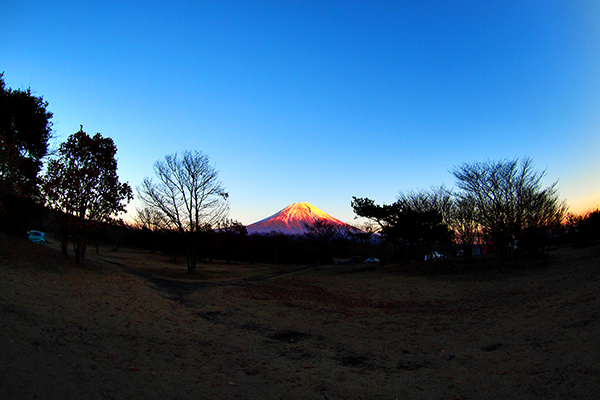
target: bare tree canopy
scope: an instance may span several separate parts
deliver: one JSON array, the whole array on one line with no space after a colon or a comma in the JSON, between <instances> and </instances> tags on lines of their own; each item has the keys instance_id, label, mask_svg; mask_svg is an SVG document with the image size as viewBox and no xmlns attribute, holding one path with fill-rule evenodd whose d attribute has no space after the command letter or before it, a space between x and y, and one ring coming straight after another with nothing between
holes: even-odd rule
<instances>
[{"instance_id":1,"label":"bare tree canopy","mask_svg":"<svg viewBox=\"0 0 600 400\"><path fill-rule=\"evenodd\" d=\"M477 218L477 207L475 197L471 194L462 193L455 196L452 201L446 217L451 228L454 230L455 238L463 247L463 253L466 259L470 260L474 246L481 237L481 228Z\"/></svg>"},{"instance_id":2,"label":"bare tree canopy","mask_svg":"<svg viewBox=\"0 0 600 400\"><path fill-rule=\"evenodd\" d=\"M218 172L210 163L209 157L198 151L185 151L180 158L177 154L169 155L154 164L154 171L158 181L154 182L151 178L145 178L138 190L139 199L149 208L158 211L169 228L176 230L183 234L188 234L188 272L193 273L196 269L198 247L196 234L208 228L218 225L227 215L229 210L228 195L218 177Z\"/></svg>"},{"instance_id":3,"label":"bare tree canopy","mask_svg":"<svg viewBox=\"0 0 600 400\"><path fill-rule=\"evenodd\" d=\"M143 229L147 229L153 232L158 231L164 227L163 215L155 209L146 207L145 208L136 210L136 214L134 218L135 224L138 228Z\"/></svg>"},{"instance_id":4,"label":"bare tree canopy","mask_svg":"<svg viewBox=\"0 0 600 400\"><path fill-rule=\"evenodd\" d=\"M452 202L452 193L442 185L438 187L433 187L427 190L423 190L399 191L398 194L397 204L404 210L410 210L421 213L433 211L434 210L443 215L447 214Z\"/></svg>"},{"instance_id":5,"label":"bare tree canopy","mask_svg":"<svg viewBox=\"0 0 600 400\"><path fill-rule=\"evenodd\" d=\"M554 226L561 223L566 211L566 206L559 200L555 183L546 188L542 188L542 182L545 172L538 172L533 169L532 159L525 158L519 163L519 159L481 162L472 164L464 164L451 171L457 179L457 186L463 191L457 194L465 204L474 203L473 215L481 226L484 234L488 235L498 249L502 262L506 257L508 252L518 241L520 246L527 243L534 247L538 246L539 240Z\"/></svg>"}]
</instances>

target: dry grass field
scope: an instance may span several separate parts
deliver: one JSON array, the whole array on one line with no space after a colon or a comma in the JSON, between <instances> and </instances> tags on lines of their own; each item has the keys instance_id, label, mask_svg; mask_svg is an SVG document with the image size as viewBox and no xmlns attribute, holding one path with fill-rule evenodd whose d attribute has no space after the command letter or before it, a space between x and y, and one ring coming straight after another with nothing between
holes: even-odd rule
<instances>
[{"instance_id":1,"label":"dry grass field","mask_svg":"<svg viewBox=\"0 0 600 400\"><path fill-rule=\"evenodd\" d=\"M420 274L393 265L373 271L352 271L349 266L303 266L201 264L196 279L186 277L184 261L175 265L162 256L134 250L89 249L85 266L78 266L61 256L54 242L41 247L19 238L0 235L0 399L461 399L596 399L600 390L600 245L579 249L564 247L553 251L546 266L517 271Z\"/></svg>"}]
</instances>

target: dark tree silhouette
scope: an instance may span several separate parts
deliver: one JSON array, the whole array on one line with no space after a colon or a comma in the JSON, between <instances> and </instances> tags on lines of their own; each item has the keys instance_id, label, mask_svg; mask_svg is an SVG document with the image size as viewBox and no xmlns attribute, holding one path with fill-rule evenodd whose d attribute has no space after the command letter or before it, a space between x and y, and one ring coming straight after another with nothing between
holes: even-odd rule
<instances>
[{"instance_id":1,"label":"dark tree silhouette","mask_svg":"<svg viewBox=\"0 0 600 400\"><path fill-rule=\"evenodd\" d=\"M451 171L457 179L457 186L463 191L457 194L461 198L474 202L476 211L475 215L476 221L482 228L484 234L488 235L497 249L502 266L506 265L507 258L517 244L521 247L525 245L534 250L542 247L549 232L553 227L561 224L566 212L566 205L559 200L555 183L546 188L542 188L542 179L546 172L534 172L532 159L526 158L520 163L518 159L464 164Z\"/></svg>"},{"instance_id":2,"label":"dark tree silhouette","mask_svg":"<svg viewBox=\"0 0 600 400\"><path fill-rule=\"evenodd\" d=\"M317 263L320 264L325 256L324 252L328 244L330 244L333 239L342 235L343 234L337 226L328 220L322 219L316 219L312 224L305 222L303 224L306 231L304 236L314 249Z\"/></svg>"},{"instance_id":3,"label":"dark tree silhouette","mask_svg":"<svg viewBox=\"0 0 600 400\"><path fill-rule=\"evenodd\" d=\"M166 224L161 213L154 209L146 207L141 209L137 209L136 215L134 219L136 227L141 230L144 243L148 246L151 253L156 253L156 237L159 232L166 228Z\"/></svg>"},{"instance_id":4,"label":"dark tree silhouette","mask_svg":"<svg viewBox=\"0 0 600 400\"><path fill-rule=\"evenodd\" d=\"M600 238L600 209L594 209L582 215L568 214L567 228L571 234L575 244L579 246L585 246L589 245Z\"/></svg>"},{"instance_id":5,"label":"dark tree silhouette","mask_svg":"<svg viewBox=\"0 0 600 400\"><path fill-rule=\"evenodd\" d=\"M376 230L380 237L378 248L380 262L385 263L386 255L386 250L390 245L397 249L398 245L398 241L394 229L395 224L394 217L398 211L398 203L377 205L372 199L366 198L360 198L353 196L351 206L355 214L359 217L365 218L378 228Z\"/></svg>"},{"instance_id":6,"label":"dark tree silhouette","mask_svg":"<svg viewBox=\"0 0 600 400\"><path fill-rule=\"evenodd\" d=\"M147 207L136 210L136 216L133 218L138 228L143 229L147 229L151 231L156 232L164 228L166 225L162 215L159 211Z\"/></svg>"},{"instance_id":7,"label":"dark tree silhouette","mask_svg":"<svg viewBox=\"0 0 600 400\"><path fill-rule=\"evenodd\" d=\"M472 195L468 194L462 194L454 198L447 215L449 223L455 234L455 238L463 247L463 253L466 260L471 260L474 246L481 238L481 227L478 222L477 213L477 207L476 202Z\"/></svg>"},{"instance_id":8,"label":"dark tree silhouette","mask_svg":"<svg viewBox=\"0 0 600 400\"><path fill-rule=\"evenodd\" d=\"M241 222L233 220L225 219L220 225L218 230L221 241L221 246L226 262L230 263L232 260L235 264L240 258L240 256L244 249L248 238L248 233L246 227Z\"/></svg>"},{"instance_id":9,"label":"dark tree silhouette","mask_svg":"<svg viewBox=\"0 0 600 400\"><path fill-rule=\"evenodd\" d=\"M378 236L375 236L375 240L373 239L376 234L374 225L370 222L369 222L357 227L347 227L342 234L351 242L352 246L353 255L358 256L364 256L368 252L372 252L373 245L372 244L377 242Z\"/></svg>"},{"instance_id":10,"label":"dark tree silhouette","mask_svg":"<svg viewBox=\"0 0 600 400\"><path fill-rule=\"evenodd\" d=\"M353 196L351 204L354 212L357 216L365 218L372 222L379 227L379 232L385 235L387 230L393 222L391 217L395 211L396 204L389 205L385 204L379 205L375 204L374 200L367 198L360 198Z\"/></svg>"},{"instance_id":11,"label":"dark tree silhouette","mask_svg":"<svg viewBox=\"0 0 600 400\"><path fill-rule=\"evenodd\" d=\"M435 249L440 250L447 247L453 239L453 233L449 227L447 215L452 203L450 192L443 187L426 190L399 192L397 203L397 210L394 227L395 236L399 238L404 246L404 250L409 258L422 259L425 254Z\"/></svg>"},{"instance_id":12,"label":"dark tree silhouette","mask_svg":"<svg viewBox=\"0 0 600 400\"><path fill-rule=\"evenodd\" d=\"M5 214L20 215L21 220L28 212L24 208L24 204L29 204L33 201L40 201L38 175L42 166L42 160L48 153L48 142L52 135L52 126L51 119L53 114L47 110L48 103L40 96L33 96L31 89L23 90L14 90L6 88L2 72L0 78L0 213L3 209L3 203L9 202L20 210L4 209Z\"/></svg>"},{"instance_id":13,"label":"dark tree silhouette","mask_svg":"<svg viewBox=\"0 0 600 400\"><path fill-rule=\"evenodd\" d=\"M125 206L134 196L128 183L120 183L117 175L116 146L111 138L104 138L99 132L92 137L83 131L83 125L79 131L71 135L65 142L60 145L57 158L50 160L43 184L43 189L49 206L61 212L67 217L67 221L73 232L74 249L77 263L83 263L85 254L88 229L93 223L108 221L112 216L125 211ZM63 250L65 245L65 235L63 235Z\"/></svg>"},{"instance_id":14,"label":"dark tree silhouette","mask_svg":"<svg viewBox=\"0 0 600 400\"><path fill-rule=\"evenodd\" d=\"M412 258L419 257L425 252L429 251L433 244L448 245L452 239L452 234L445 220L445 212L450 206L450 195L444 188L425 191L400 193L397 201L390 205L376 205L372 199L353 197L352 206L357 215L368 219L379 225L381 234L387 244L391 244L400 254L404 258ZM413 254L408 254L409 246Z\"/></svg>"},{"instance_id":15,"label":"dark tree silhouette","mask_svg":"<svg viewBox=\"0 0 600 400\"><path fill-rule=\"evenodd\" d=\"M186 256L188 273L195 274L199 256L199 238L201 233L219 224L226 216L228 212L228 194L219 180L217 170L209 164L209 157L199 152L185 151L180 159L177 154L165 156L164 160L157 161L154 165L154 170L159 182L154 182L149 178L145 178L138 190L138 196L145 206L161 213L163 219L170 228L177 231L186 237Z\"/></svg>"}]
</instances>

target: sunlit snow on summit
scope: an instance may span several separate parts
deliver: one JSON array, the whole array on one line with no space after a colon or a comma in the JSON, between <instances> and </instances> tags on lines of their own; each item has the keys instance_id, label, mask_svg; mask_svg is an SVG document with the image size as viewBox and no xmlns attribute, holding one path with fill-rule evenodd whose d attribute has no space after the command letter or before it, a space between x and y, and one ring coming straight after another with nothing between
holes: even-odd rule
<instances>
[{"instance_id":1,"label":"sunlit snow on summit","mask_svg":"<svg viewBox=\"0 0 600 400\"><path fill-rule=\"evenodd\" d=\"M305 224L313 225L316 220L324 220L336 226L343 228L349 227L349 225L335 218L314 206L309 203L303 203L294 203L267 218L247 226L248 234L257 233L266 233L276 231L291 235L298 235L306 233Z\"/></svg>"}]
</instances>

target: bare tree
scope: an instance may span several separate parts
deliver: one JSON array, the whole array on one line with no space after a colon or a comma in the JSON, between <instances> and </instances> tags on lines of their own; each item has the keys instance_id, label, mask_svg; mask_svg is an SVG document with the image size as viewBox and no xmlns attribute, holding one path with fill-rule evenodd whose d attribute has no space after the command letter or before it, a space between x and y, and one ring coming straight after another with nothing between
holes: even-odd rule
<instances>
[{"instance_id":1,"label":"bare tree","mask_svg":"<svg viewBox=\"0 0 600 400\"><path fill-rule=\"evenodd\" d=\"M414 212L424 213L432 211L436 211L444 217L448 214L452 201L452 193L442 185L438 187L432 187L431 189L427 190L410 191L406 192L399 191L397 202L402 209L416 211Z\"/></svg>"},{"instance_id":2,"label":"bare tree","mask_svg":"<svg viewBox=\"0 0 600 400\"><path fill-rule=\"evenodd\" d=\"M398 192L397 211L395 218L394 232L402 240L403 250L409 258L421 259L426 254L434 250L447 252L453 237L453 232L449 229L448 216L452 198L450 192L442 186L425 190Z\"/></svg>"},{"instance_id":3,"label":"bare tree","mask_svg":"<svg viewBox=\"0 0 600 400\"><path fill-rule=\"evenodd\" d=\"M136 210L136 215L133 217L134 221L134 226L141 231L144 243L148 246L151 253L155 253L157 246L157 236L162 231L167 229L163 214L156 209L147 207ZM171 260L175 262L174 251L171 251Z\"/></svg>"},{"instance_id":4,"label":"bare tree","mask_svg":"<svg viewBox=\"0 0 600 400\"><path fill-rule=\"evenodd\" d=\"M376 232L377 228L373 222L368 221L356 226L348 226L343 231L343 235L353 243L354 255L363 255L367 250L372 251L370 248L372 243L378 241L379 236ZM375 234L377 239L373 240Z\"/></svg>"},{"instance_id":5,"label":"bare tree","mask_svg":"<svg viewBox=\"0 0 600 400\"><path fill-rule=\"evenodd\" d=\"M157 161L154 165L154 169L158 182L154 182L149 178L145 178L138 190L140 200L149 208L159 212L169 228L177 231L186 236L187 240L187 250L186 254L188 273L195 273L198 260L198 247L199 233L216 225L226 217L229 209L228 200L228 195L218 177L218 172L209 162L209 157L200 152L185 151L180 158L177 154L165 156L164 160Z\"/></svg>"},{"instance_id":6,"label":"bare tree","mask_svg":"<svg viewBox=\"0 0 600 400\"><path fill-rule=\"evenodd\" d=\"M134 217L135 225L140 229L148 229L149 231L156 232L165 227L165 222L163 219L163 214L156 209L147 207L136 210L136 216Z\"/></svg>"},{"instance_id":7,"label":"bare tree","mask_svg":"<svg viewBox=\"0 0 600 400\"><path fill-rule=\"evenodd\" d=\"M525 238L527 233L535 233L536 241L548 231L551 226L562 220L566 211L566 206L559 200L555 183L542 190L542 180L546 173L533 171L533 162L527 157L520 164L517 158L513 160L491 161L463 165L451 171L457 179L457 186L463 191L462 196L473 200L477 211L475 215L476 222L481 225L484 234L488 235L497 248L502 265L505 265L507 257L517 242Z\"/></svg>"},{"instance_id":8,"label":"bare tree","mask_svg":"<svg viewBox=\"0 0 600 400\"><path fill-rule=\"evenodd\" d=\"M481 227L477 221L477 207L476 202L472 195L467 194L457 194L452 202L447 215L448 222L455 235L455 239L463 246L463 252L465 259L470 260L472 255L474 246L481 236Z\"/></svg>"},{"instance_id":9,"label":"bare tree","mask_svg":"<svg viewBox=\"0 0 600 400\"><path fill-rule=\"evenodd\" d=\"M335 238L341 235L342 233L338 227L328 220L322 219L316 219L312 224L305 222L303 224L306 231L303 236L314 246L317 262L319 265L322 260L322 254L326 246Z\"/></svg>"}]
</instances>

